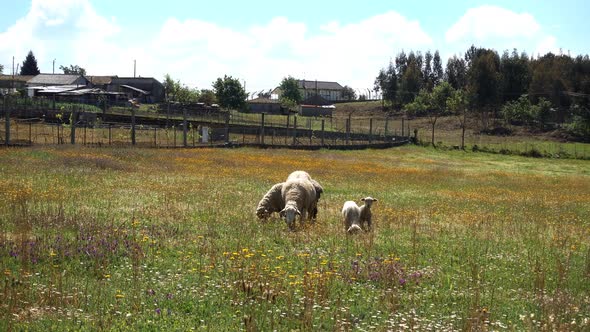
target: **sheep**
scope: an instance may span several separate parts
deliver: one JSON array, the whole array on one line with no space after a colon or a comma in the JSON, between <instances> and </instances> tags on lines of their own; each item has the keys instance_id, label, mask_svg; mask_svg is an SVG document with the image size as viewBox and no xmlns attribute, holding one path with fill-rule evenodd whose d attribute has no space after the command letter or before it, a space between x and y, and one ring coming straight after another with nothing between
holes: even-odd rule
<instances>
[{"instance_id":1,"label":"sheep","mask_svg":"<svg viewBox=\"0 0 590 332\"><path fill-rule=\"evenodd\" d=\"M342 213L344 220L345 231L350 234L358 232L362 230L359 225L361 213L361 211L357 204L353 201L346 201L343 206Z\"/></svg>"},{"instance_id":2,"label":"sheep","mask_svg":"<svg viewBox=\"0 0 590 332\"><path fill-rule=\"evenodd\" d=\"M364 203L360 208L360 217L359 222L360 226L364 228L364 224L366 221L367 225L367 230L371 231L372 223L372 219L371 206L373 203L378 201L378 200L369 196L361 199Z\"/></svg>"},{"instance_id":3,"label":"sheep","mask_svg":"<svg viewBox=\"0 0 590 332\"><path fill-rule=\"evenodd\" d=\"M283 209L285 204L283 198L281 194L283 183L278 183L273 185L269 191L265 194L258 204L256 211L258 218L266 220L274 212L279 212Z\"/></svg>"},{"instance_id":4,"label":"sheep","mask_svg":"<svg viewBox=\"0 0 590 332\"><path fill-rule=\"evenodd\" d=\"M314 187L314 188L316 192L316 197L313 209L312 210L311 217L314 221L317 217L317 204L319 201L320 197L323 192L323 188L317 181L312 179L308 172L303 171L299 170L293 172L288 176L287 181L297 179L302 179L310 181Z\"/></svg>"},{"instance_id":5,"label":"sheep","mask_svg":"<svg viewBox=\"0 0 590 332\"><path fill-rule=\"evenodd\" d=\"M285 182L282 187L281 194L285 205L284 209L280 211L280 216L285 218L285 220L290 229L293 230L295 226L295 221L297 214L300 218L300 224L303 224L305 219L312 217L316 202L316 192L314 187L310 181L303 179L293 179Z\"/></svg>"}]
</instances>

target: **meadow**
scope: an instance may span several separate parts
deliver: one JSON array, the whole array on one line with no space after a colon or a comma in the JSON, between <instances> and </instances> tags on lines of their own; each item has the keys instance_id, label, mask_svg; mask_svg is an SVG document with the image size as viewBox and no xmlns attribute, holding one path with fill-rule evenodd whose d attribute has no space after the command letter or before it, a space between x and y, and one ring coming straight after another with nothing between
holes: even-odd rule
<instances>
[{"instance_id":1,"label":"meadow","mask_svg":"<svg viewBox=\"0 0 590 332\"><path fill-rule=\"evenodd\" d=\"M540 159L457 151L444 151L412 146L384 150L344 151L303 151L248 149L183 149L95 148L80 146L0 148L0 330L99 330L316 331L373 331L590 330L590 162L582 160ZM291 171L306 170L324 186L317 222L292 231L276 216L263 223L254 215L257 202L274 183L283 181ZM340 214L342 203L369 195L380 200L373 205L373 232L346 236Z\"/></svg>"}]
</instances>

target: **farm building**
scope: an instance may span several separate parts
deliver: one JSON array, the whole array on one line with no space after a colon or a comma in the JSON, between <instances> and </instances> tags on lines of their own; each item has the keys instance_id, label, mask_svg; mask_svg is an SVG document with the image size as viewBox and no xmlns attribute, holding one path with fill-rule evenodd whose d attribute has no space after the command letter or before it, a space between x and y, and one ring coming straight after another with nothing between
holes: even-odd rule
<instances>
[{"instance_id":1,"label":"farm building","mask_svg":"<svg viewBox=\"0 0 590 332\"><path fill-rule=\"evenodd\" d=\"M146 77L113 77L111 83L108 85L107 92L121 92L127 94L129 99L136 99L141 102L150 103L155 103L163 101L165 93L164 91L164 87L157 79Z\"/></svg>"},{"instance_id":2,"label":"farm building","mask_svg":"<svg viewBox=\"0 0 590 332\"><path fill-rule=\"evenodd\" d=\"M318 95L312 95L312 96L304 100L300 106L299 114L302 116L318 116L331 117L335 107L332 103L322 97Z\"/></svg>"},{"instance_id":3,"label":"farm building","mask_svg":"<svg viewBox=\"0 0 590 332\"><path fill-rule=\"evenodd\" d=\"M247 101L249 111L252 113L278 114L285 114L286 110L282 107L279 101L275 99L263 98L259 98L261 97Z\"/></svg>"},{"instance_id":4,"label":"farm building","mask_svg":"<svg viewBox=\"0 0 590 332\"><path fill-rule=\"evenodd\" d=\"M7 75L0 75L0 95L8 94L17 90L25 88L27 81L33 78L35 76Z\"/></svg>"},{"instance_id":5,"label":"farm building","mask_svg":"<svg viewBox=\"0 0 590 332\"><path fill-rule=\"evenodd\" d=\"M103 90L108 90L108 86L111 84L113 79L118 77L115 75L111 76L86 76L89 81L91 86L95 88L99 88Z\"/></svg>"},{"instance_id":6,"label":"farm building","mask_svg":"<svg viewBox=\"0 0 590 332\"><path fill-rule=\"evenodd\" d=\"M336 82L322 81L318 81L298 80L299 86L299 90L303 99L306 99L316 95L320 96L326 100L333 102L345 100L342 96L342 92L343 88L340 84ZM281 90L277 87L271 92L271 96L275 99L279 99L281 94Z\"/></svg>"},{"instance_id":7,"label":"farm building","mask_svg":"<svg viewBox=\"0 0 590 332\"><path fill-rule=\"evenodd\" d=\"M82 75L56 74L39 74L27 81L27 86L30 87L62 86L88 86L89 82L87 78Z\"/></svg>"}]
</instances>

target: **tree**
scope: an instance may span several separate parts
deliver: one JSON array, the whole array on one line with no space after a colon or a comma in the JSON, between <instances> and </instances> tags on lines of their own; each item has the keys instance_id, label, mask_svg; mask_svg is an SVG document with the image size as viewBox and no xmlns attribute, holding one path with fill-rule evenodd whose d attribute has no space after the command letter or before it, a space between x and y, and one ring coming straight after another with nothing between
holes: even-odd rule
<instances>
[{"instance_id":1,"label":"tree","mask_svg":"<svg viewBox=\"0 0 590 332\"><path fill-rule=\"evenodd\" d=\"M36 75L40 74L40 71L38 67L37 61L32 51L29 51L29 52L22 64L20 72L20 75Z\"/></svg>"},{"instance_id":2,"label":"tree","mask_svg":"<svg viewBox=\"0 0 590 332\"><path fill-rule=\"evenodd\" d=\"M207 105L217 104L217 99L215 94L213 90L207 89L202 89L200 93L200 95L198 101L206 104Z\"/></svg>"},{"instance_id":3,"label":"tree","mask_svg":"<svg viewBox=\"0 0 590 332\"><path fill-rule=\"evenodd\" d=\"M444 75L447 82L455 89L465 89L467 82L467 69L465 60L455 55L447 61L446 70Z\"/></svg>"},{"instance_id":4,"label":"tree","mask_svg":"<svg viewBox=\"0 0 590 332\"><path fill-rule=\"evenodd\" d=\"M501 84L500 61L498 54L495 51L486 49L474 49L473 45L466 55L469 66L467 74L468 80L468 89L470 94L474 96L474 104L480 109L482 124L486 129L488 125L488 113L491 109L495 112L497 106L501 99Z\"/></svg>"},{"instance_id":5,"label":"tree","mask_svg":"<svg viewBox=\"0 0 590 332\"><path fill-rule=\"evenodd\" d=\"M429 92L431 92L434 86L432 71L432 58L433 58L432 54L429 49L425 54L424 57L424 65L422 69L422 76L424 81L423 83L423 87Z\"/></svg>"},{"instance_id":6,"label":"tree","mask_svg":"<svg viewBox=\"0 0 590 332\"><path fill-rule=\"evenodd\" d=\"M394 65L391 61L386 69L381 69L378 76L376 78L374 84L374 90L377 92L381 91L382 93L383 100L387 101L393 106L395 106L398 91L398 87L396 70Z\"/></svg>"},{"instance_id":7,"label":"tree","mask_svg":"<svg viewBox=\"0 0 590 332\"><path fill-rule=\"evenodd\" d=\"M510 56L506 50L501 57L501 68L503 84L503 100L504 102L518 99L519 97L527 92L531 77L530 70L530 66L528 56L524 53L520 55L518 54L516 49L514 49Z\"/></svg>"},{"instance_id":8,"label":"tree","mask_svg":"<svg viewBox=\"0 0 590 332\"><path fill-rule=\"evenodd\" d=\"M454 90L447 100L447 105L451 113L458 117L462 132L461 137L461 149L464 149L465 145L465 134L467 118L468 108L468 97L463 90Z\"/></svg>"},{"instance_id":9,"label":"tree","mask_svg":"<svg viewBox=\"0 0 590 332\"><path fill-rule=\"evenodd\" d=\"M3 71L4 67L1 63L0 65L0 74L3 74Z\"/></svg>"},{"instance_id":10,"label":"tree","mask_svg":"<svg viewBox=\"0 0 590 332\"><path fill-rule=\"evenodd\" d=\"M433 61L432 76L432 80L435 86L441 83L444 79L444 73L442 63L442 61L438 50L436 50L434 54Z\"/></svg>"},{"instance_id":11,"label":"tree","mask_svg":"<svg viewBox=\"0 0 590 332\"><path fill-rule=\"evenodd\" d=\"M354 89L348 86L344 86L342 91L341 94L342 99L350 101L352 100L356 100L358 98Z\"/></svg>"},{"instance_id":12,"label":"tree","mask_svg":"<svg viewBox=\"0 0 590 332\"><path fill-rule=\"evenodd\" d=\"M428 112L429 121L432 127L432 138L431 142L434 147L435 145L435 127L437 120L440 116L445 115L447 111L447 103L448 99L452 96L454 91L451 85L447 82L443 82L435 87L432 92L430 97L431 107Z\"/></svg>"},{"instance_id":13,"label":"tree","mask_svg":"<svg viewBox=\"0 0 590 332\"><path fill-rule=\"evenodd\" d=\"M303 98L299 88L299 81L290 76L283 78L279 86L281 93L280 100L289 100L293 102L297 105L301 104Z\"/></svg>"},{"instance_id":14,"label":"tree","mask_svg":"<svg viewBox=\"0 0 590 332\"><path fill-rule=\"evenodd\" d=\"M171 101L171 96L174 96L175 93L179 84L173 80L169 74L166 74L164 78L163 85L164 86L165 98L167 101Z\"/></svg>"},{"instance_id":15,"label":"tree","mask_svg":"<svg viewBox=\"0 0 590 332\"><path fill-rule=\"evenodd\" d=\"M219 77L213 84L213 89L219 103L222 108L227 109L241 109L245 106L246 102L247 95L243 87L240 83L238 79L225 75L223 79Z\"/></svg>"},{"instance_id":16,"label":"tree","mask_svg":"<svg viewBox=\"0 0 590 332\"><path fill-rule=\"evenodd\" d=\"M71 65L68 67L66 67L62 65L62 66L58 67L63 71L64 74L77 75L86 75L86 71L84 68L80 67L77 65Z\"/></svg>"},{"instance_id":17,"label":"tree","mask_svg":"<svg viewBox=\"0 0 590 332\"><path fill-rule=\"evenodd\" d=\"M413 53L410 54L409 62L405 72L400 78L399 98L402 105L413 102L415 97L416 97L422 88L422 73L415 57L413 57Z\"/></svg>"}]
</instances>

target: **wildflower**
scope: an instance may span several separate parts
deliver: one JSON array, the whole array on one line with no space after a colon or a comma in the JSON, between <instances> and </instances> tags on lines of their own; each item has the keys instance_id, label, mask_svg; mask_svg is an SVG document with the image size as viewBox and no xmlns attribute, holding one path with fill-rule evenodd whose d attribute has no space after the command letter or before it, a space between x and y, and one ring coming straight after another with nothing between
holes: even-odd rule
<instances>
[{"instance_id":1,"label":"wildflower","mask_svg":"<svg viewBox=\"0 0 590 332\"><path fill-rule=\"evenodd\" d=\"M125 297L123 294L119 293L118 293L114 296L118 299L120 299Z\"/></svg>"},{"instance_id":2,"label":"wildflower","mask_svg":"<svg viewBox=\"0 0 590 332\"><path fill-rule=\"evenodd\" d=\"M400 285L403 286L406 284L406 280L404 278L400 278L399 281Z\"/></svg>"},{"instance_id":3,"label":"wildflower","mask_svg":"<svg viewBox=\"0 0 590 332\"><path fill-rule=\"evenodd\" d=\"M111 275L109 274L105 274L102 276L106 279L107 279L111 278Z\"/></svg>"},{"instance_id":4,"label":"wildflower","mask_svg":"<svg viewBox=\"0 0 590 332\"><path fill-rule=\"evenodd\" d=\"M156 308L155 311L156 314L159 315L161 314L161 309L160 308Z\"/></svg>"}]
</instances>

